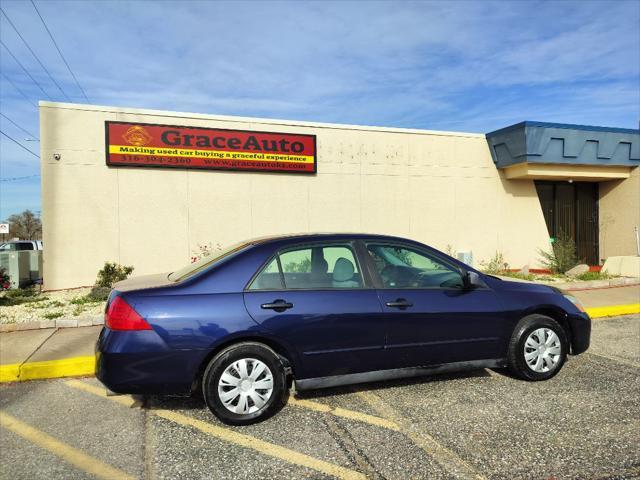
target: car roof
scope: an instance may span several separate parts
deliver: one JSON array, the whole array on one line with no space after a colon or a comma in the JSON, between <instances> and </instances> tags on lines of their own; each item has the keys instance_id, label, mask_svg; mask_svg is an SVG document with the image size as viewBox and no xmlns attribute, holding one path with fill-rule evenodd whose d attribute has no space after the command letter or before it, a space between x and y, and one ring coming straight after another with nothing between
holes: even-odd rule
<instances>
[{"instance_id":1,"label":"car roof","mask_svg":"<svg viewBox=\"0 0 640 480\"><path fill-rule=\"evenodd\" d=\"M414 240L401 237L380 234L358 233L348 233L344 232L338 233L323 232L321 233L297 233L269 236L261 237L250 240L246 243L253 244L262 244L275 243L285 241L294 241L298 242L313 241L320 241L370 239L385 241L406 242L419 243Z\"/></svg>"}]
</instances>

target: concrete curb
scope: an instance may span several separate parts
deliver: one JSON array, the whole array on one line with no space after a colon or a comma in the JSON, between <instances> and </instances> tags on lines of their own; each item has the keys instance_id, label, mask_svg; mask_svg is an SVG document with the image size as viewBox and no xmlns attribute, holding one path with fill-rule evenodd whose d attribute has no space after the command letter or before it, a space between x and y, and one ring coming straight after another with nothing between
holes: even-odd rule
<instances>
[{"instance_id":1,"label":"concrete curb","mask_svg":"<svg viewBox=\"0 0 640 480\"><path fill-rule=\"evenodd\" d=\"M597 280L577 282L557 283L558 284L551 283L547 283L547 285L554 286L561 289L571 291L576 291L598 289L622 287L640 286L640 279L636 278L613 278L615 279L603 280Z\"/></svg>"},{"instance_id":2,"label":"concrete curb","mask_svg":"<svg viewBox=\"0 0 640 480\"><path fill-rule=\"evenodd\" d=\"M85 356L56 360L36 362L29 362L21 364L0 365L0 383L57 378L80 376L91 376L95 374L95 356Z\"/></svg>"},{"instance_id":3,"label":"concrete curb","mask_svg":"<svg viewBox=\"0 0 640 480\"><path fill-rule=\"evenodd\" d=\"M640 302L635 304L617 305L610 306L596 307L587 308L586 311L592 319L614 316L633 314L640 314Z\"/></svg>"},{"instance_id":4,"label":"concrete curb","mask_svg":"<svg viewBox=\"0 0 640 480\"><path fill-rule=\"evenodd\" d=\"M0 324L0 333L29 330L34 330L52 328L73 328L90 326L103 325L104 323L104 318L102 314L100 315L70 318L61 318L50 320L16 323Z\"/></svg>"}]
</instances>

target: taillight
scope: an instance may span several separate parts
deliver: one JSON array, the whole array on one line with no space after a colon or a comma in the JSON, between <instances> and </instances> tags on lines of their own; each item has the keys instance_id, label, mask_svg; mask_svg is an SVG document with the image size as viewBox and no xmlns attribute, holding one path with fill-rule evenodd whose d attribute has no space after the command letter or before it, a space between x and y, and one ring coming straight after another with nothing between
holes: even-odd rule
<instances>
[{"instance_id":1,"label":"taillight","mask_svg":"<svg viewBox=\"0 0 640 480\"><path fill-rule=\"evenodd\" d=\"M121 297L117 296L110 304L105 315L105 326L113 330L125 330L129 331L134 330L152 330L151 326Z\"/></svg>"}]
</instances>

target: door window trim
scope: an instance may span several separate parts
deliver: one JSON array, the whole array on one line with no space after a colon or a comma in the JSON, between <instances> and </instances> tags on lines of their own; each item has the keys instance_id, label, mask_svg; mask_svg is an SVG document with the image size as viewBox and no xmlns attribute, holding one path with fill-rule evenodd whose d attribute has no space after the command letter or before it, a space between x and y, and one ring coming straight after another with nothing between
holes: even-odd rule
<instances>
[{"instance_id":1,"label":"door window trim","mask_svg":"<svg viewBox=\"0 0 640 480\"><path fill-rule=\"evenodd\" d=\"M362 241L364 250L365 260L368 264L371 273L375 280L377 290L431 290L464 291L464 288L448 287L391 287L385 286L376 267L375 262L369 252L368 247L369 244L404 248L415 252L430 258L434 258L439 262L451 267L462 275L462 267L446 259L436 251L405 242L377 240L375 239L366 239ZM481 289L479 287L473 290Z\"/></svg>"},{"instance_id":2,"label":"door window trim","mask_svg":"<svg viewBox=\"0 0 640 480\"><path fill-rule=\"evenodd\" d=\"M372 290L376 288L372 281L369 271L363 268L363 262L358 247L358 241L351 240L327 241L315 240L286 246L276 250L255 272L245 286L243 291L248 293L255 292L271 292L294 291L351 291ZM291 251L304 249L306 247L312 248L315 247L346 247L351 251L362 280L362 286L350 288L317 287L301 288L287 288L284 279L284 273L280 259L280 255ZM250 287L256 279L268 265L272 262L274 258L277 260L280 276L281 289L250 289Z\"/></svg>"}]
</instances>

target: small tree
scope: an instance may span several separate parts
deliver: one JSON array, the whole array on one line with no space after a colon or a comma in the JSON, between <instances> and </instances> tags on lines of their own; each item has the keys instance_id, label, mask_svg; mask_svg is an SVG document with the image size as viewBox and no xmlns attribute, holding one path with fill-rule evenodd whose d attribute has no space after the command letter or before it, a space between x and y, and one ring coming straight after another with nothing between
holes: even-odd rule
<instances>
[{"instance_id":1,"label":"small tree","mask_svg":"<svg viewBox=\"0 0 640 480\"><path fill-rule=\"evenodd\" d=\"M30 210L28 209L21 213L9 216L6 222L9 223L9 231L12 237L16 237L25 240L38 240L42 238L42 226L40 218Z\"/></svg>"},{"instance_id":2,"label":"small tree","mask_svg":"<svg viewBox=\"0 0 640 480\"><path fill-rule=\"evenodd\" d=\"M539 253L541 257L541 263L553 273L559 274L557 273L563 274L578 264L579 261L577 257L575 243L572 238L567 235L561 231L556 240L552 245L552 248L550 252L539 250Z\"/></svg>"},{"instance_id":3,"label":"small tree","mask_svg":"<svg viewBox=\"0 0 640 480\"><path fill-rule=\"evenodd\" d=\"M493 257L489 260L480 262L481 271L485 273L492 274L497 274L507 269L508 265L505 261L504 256L502 252L496 251Z\"/></svg>"}]
</instances>

